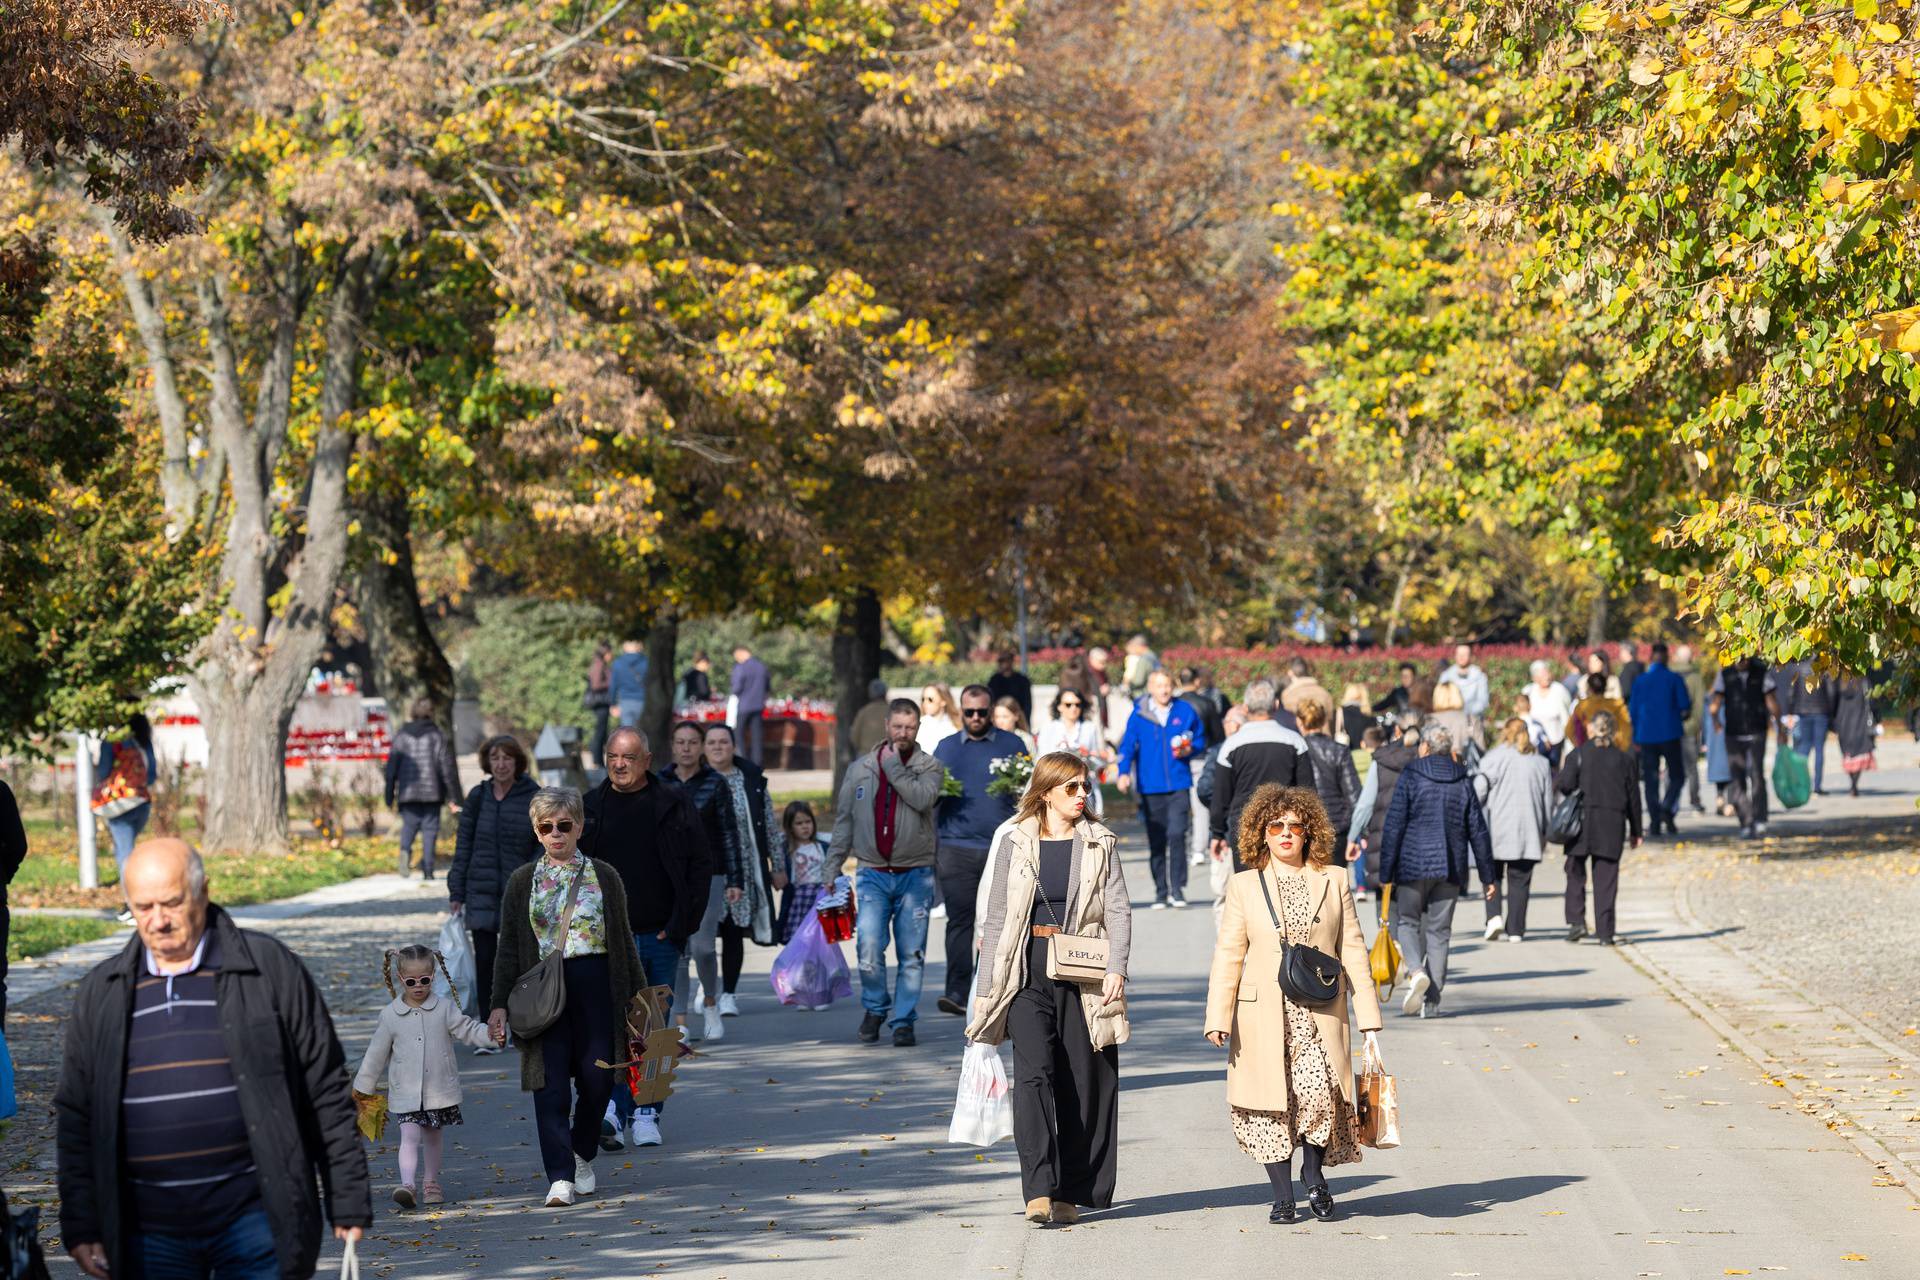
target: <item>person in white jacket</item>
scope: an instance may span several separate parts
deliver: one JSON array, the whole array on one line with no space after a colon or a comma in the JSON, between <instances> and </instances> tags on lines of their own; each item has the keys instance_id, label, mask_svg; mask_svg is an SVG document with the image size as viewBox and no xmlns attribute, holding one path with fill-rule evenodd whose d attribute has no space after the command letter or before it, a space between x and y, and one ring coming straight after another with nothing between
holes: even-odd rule
<instances>
[{"instance_id":1,"label":"person in white jacket","mask_svg":"<svg viewBox=\"0 0 1920 1280\"><path fill-rule=\"evenodd\" d=\"M456 1041L478 1048L496 1043L487 1025L460 1011L457 993L444 998L433 992L436 962L443 974L446 964L437 951L419 944L386 951L383 972L389 991L395 993L394 974L397 968L401 985L394 999L384 1010L352 1085L356 1094L373 1095L383 1071L389 1080L389 1116L400 1125L399 1180L392 1197L401 1209L411 1209L418 1202L436 1206L444 1201L440 1180L444 1127L461 1124L462 1091L453 1047ZM415 1173L424 1162L424 1178L416 1198Z\"/></svg>"}]
</instances>

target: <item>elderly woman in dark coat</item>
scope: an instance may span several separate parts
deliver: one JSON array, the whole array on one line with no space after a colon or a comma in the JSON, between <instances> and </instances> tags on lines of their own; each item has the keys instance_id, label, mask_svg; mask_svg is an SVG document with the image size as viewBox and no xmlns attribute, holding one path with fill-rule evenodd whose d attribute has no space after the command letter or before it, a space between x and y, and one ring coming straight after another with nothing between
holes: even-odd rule
<instances>
[{"instance_id":1,"label":"elderly woman in dark coat","mask_svg":"<svg viewBox=\"0 0 1920 1280\"><path fill-rule=\"evenodd\" d=\"M511 873L539 856L539 846L527 808L539 788L528 776L529 760L525 749L510 735L498 735L481 746L478 759L488 777L469 792L459 813L455 855L446 879L452 912L463 917L475 952L477 988L473 1013L477 1016L486 1012L480 1002L491 987L499 934L499 911L502 892ZM476 1050L482 1054L501 1052L496 1046Z\"/></svg>"},{"instance_id":2,"label":"elderly woman in dark coat","mask_svg":"<svg viewBox=\"0 0 1920 1280\"><path fill-rule=\"evenodd\" d=\"M1600 711L1588 721L1589 739L1569 754L1559 773L1556 790L1565 795L1583 795L1581 834L1566 847L1566 915L1569 943L1585 937L1585 886L1588 860L1592 860L1596 930L1602 945L1614 945L1619 865L1629 838L1636 849L1644 838L1642 806L1633 757L1614 743L1618 724L1610 711Z\"/></svg>"}]
</instances>

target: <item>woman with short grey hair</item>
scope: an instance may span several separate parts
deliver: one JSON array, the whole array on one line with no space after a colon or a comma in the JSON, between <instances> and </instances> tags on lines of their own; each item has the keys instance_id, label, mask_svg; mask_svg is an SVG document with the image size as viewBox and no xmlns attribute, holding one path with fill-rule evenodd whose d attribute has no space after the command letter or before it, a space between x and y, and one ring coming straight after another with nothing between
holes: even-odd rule
<instances>
[{"instance_id":1,"label":"woman with short grey hair","mask_svg":"<svg viewBox=\"0 0 1920 1280\"><path fill-rule=\"evenodd\" d=\"M1589 721L1590 739L1568 754L1555 784L1562 795L1581 795L1582 821L1579 836L1565 846L1567 942L1577 942L1587 935L1585 920L1587 866L1591 860L1594 884L1594 928L1601 945L1614 946L1619 865L1630 837L1632 847L1638 848L1643 838L1642 800L1634 758L1615 743L1619 725L1611 712L1599 711Z\"/></svg>"}]
</instances>

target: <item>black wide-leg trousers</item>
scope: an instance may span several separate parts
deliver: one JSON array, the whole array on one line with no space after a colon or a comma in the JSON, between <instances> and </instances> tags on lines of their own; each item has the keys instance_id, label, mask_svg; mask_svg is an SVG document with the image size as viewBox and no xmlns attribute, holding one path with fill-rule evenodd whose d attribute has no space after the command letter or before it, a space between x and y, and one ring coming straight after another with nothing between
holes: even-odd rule
<instances>
[{"instance_id":1,"label":"black wide-leg trousers","mask_svg":"<svg viewBox=\"0 0 1920 1280\"><path fill-rule=\"evenodd\" d=\"M1031 939L1027 959L1028 979L1009 1009L1007 1028L1014 1052L1011 1097L1024 1200L1053 1199L1100 1210L1112 1206L1117 1164L1118 1046L1095 1051L1090 1041L1079 986L1046 978L1047 942Z\"/></svg>"}]
</instances>

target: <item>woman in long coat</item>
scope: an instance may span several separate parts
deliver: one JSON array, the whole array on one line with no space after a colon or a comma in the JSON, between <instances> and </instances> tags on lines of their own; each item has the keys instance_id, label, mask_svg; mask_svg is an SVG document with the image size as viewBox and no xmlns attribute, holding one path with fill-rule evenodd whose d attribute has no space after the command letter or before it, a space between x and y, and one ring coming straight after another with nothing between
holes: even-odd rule
<instances>
[{"instance_id":1,"label":"woman in long coat","mask_svg":"<svg viewBox=\"0 0 1920 1280\"><path fill-rule=\"evenodd\" d=\"M1629 838L1636 849L1643 839L1642 799L1634 758L1615 744L1617 725L1611 712L1599 711L1589 721L1590 738L1567 756L1556 785L1561 794L1583 793L1582 826L1579 837L1566 846L1566 917L1569 943L1584 938L1587 862L1593 862L1595 927L1601 945L1614 945L1619 865Z\"/></svg>"},{"instance_id":2,"label":"woman in long coat","mask_svg":"<svg viewBox=\"0 0 1920 1280\"><path fill-rule=\"evenodd\" d=\"M1866 681L1857 675L1840 681L1837 690L1837 703L1833 724L1842 754L1842 767L1850 779L1850 795L1858 796L1861 773L1876 768L1875 757L1877 726Z\"/></svg>"},{"instance_id":3,"label":"woman in long coat","mask_svg":"<svg viewBox=\"0 0 1920 1280\"><path fill-rule=\"evenodd\" d=\"M1371 1048L1382 1021L1366 949L1343 864L1335 860L1336 837L1315 791L1268 784L1259 788L1243 812L1238 835L1242 871L1229 880L1209 982L1205 1034L1215 1046L1228 1048L1228 1100L1234 1133L1243 1151L1264 1166L1276 1196L1269 1222L1295 1223L1291 1168L1294 1148L1301 1149L1302 1179L1315 1218L1331 1221L1336 1211L1322 1168L1359 1160L1347 999ZM1283 933L1295 945L1308 945L1339 960L1339 995L1326 1010L1312 1010L1287 998L1278 982Z\"/></svg>"},{"instance_id":4,"label":"woman in long coat","mask_svg":"<svg viewBox=\"0 0 1920 1280\"><path fill-rule=\"evenodd\" d=\"M1486 817L1496 870L1504 883L1495 883L1495 895L1488 900L1487 941L1504 935L1516 943L1524 938L1532 872L1543 857L1553 794L1553 775L1546 758L1536 751L1528 722L1517 717L1505 721L1498 744L1480 762L1474 784Z\"/></svg>"}]
</instances>

